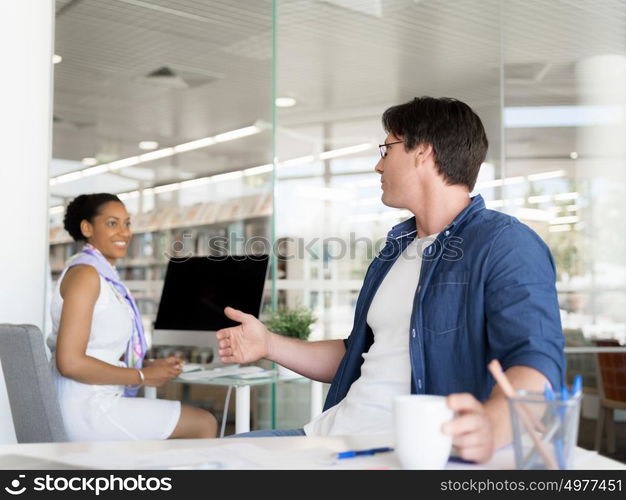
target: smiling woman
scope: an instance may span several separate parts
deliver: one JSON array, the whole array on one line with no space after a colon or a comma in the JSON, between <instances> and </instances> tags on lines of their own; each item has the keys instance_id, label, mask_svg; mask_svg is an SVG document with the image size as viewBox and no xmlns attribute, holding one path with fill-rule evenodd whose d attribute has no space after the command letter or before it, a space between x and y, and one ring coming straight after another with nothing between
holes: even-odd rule
<instances>
[{"instance_id":1,"label":"smiling woman","mask_svg":"<svg viewBox=\"0 0 626 500\"><path fill-rule=\"evenodd\" d=\"M131 236L129 213L117 196L106 193L80 195L69 204L64 220L64 227L75 240L85 242L83 249L69 259L53 294L51 307L53 328L48 344L53 354L51 367L68 436L72 441L165 439L170 438L207 438L216 436L216 420L211 414L203 410L182 405L177 401L156 400L135 397L141 385L159 387L182 372L182 361L174 357L144 362L147 347L140 315L135 302L128 289L121 281L114 266L116 261L125 256Z\"/></svg>"}]
</instances>

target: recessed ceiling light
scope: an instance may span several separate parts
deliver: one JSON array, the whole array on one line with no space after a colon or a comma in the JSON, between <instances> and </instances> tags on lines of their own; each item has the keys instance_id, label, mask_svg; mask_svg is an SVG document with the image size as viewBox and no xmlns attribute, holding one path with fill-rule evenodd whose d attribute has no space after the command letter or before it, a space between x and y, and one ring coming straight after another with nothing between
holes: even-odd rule
<instances>
[{"instance_id":1,"label":"recessed ceiling light","mask_svg":"<svg viewBox=\"0 0 626 500\"><path fill-rule=\"evenodd\" d=\"M291 97L277 97L275 101L276 106L279 107L290 107L294 106L297 102L295 98Z\"/></svg>"},{"instance_id":2,"label":"recessed ceiling light","mask_svg":"<svg viewBox=\"0 0 626 500\"><path fill-rule=\"evenodd\" d=\"M578 156L579 156L577 152L573 151L569 154L570 158L574 160L578 158Z\"/></svg>"},{"instance_id":3,"label":"recessed ceiling light","mask_svg":"<svg viewBox=\"0 0 626 500\"><path fill-rule=\"evenodd\" d=\"M96 158L90 157L86 157L82 159L82 163L86 166L93 166L97 164L98 162Z\"/></svg>"},{"instance_id":4,"label":"recessed ceiling light","mask_svg":"<svg viewBox=\"0 0 626 500\"><path fill-rule=\"evenodd\" d=\"M53 64L57 64L61 62L63 59L61 55L55 54L54 53L52 60Z\"/></svg>"},{"instance_id":5,"label":"recessed ceiling light","mask_svg":"<svg viewBox=\"0 0 626 500\"><path fill-rule=\"evenodd\" d=\"M140 149L145 150L151 150L156 149L159 145L159 143L155 141L141 141L138 145Z\"/></svg>"}]
</instances>

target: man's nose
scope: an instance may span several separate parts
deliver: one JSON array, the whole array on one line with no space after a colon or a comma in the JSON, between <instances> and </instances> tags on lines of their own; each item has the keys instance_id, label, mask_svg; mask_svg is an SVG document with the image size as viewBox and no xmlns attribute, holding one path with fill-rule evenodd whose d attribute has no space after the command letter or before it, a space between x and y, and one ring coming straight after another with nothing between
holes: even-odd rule
<instances>
[{"instance_id":1,"label":"man's nose","mask_svg":"<svg viewBox=\"0 0 626 500\"><path fill-rule=\"evenodd\" d=\"M383 173L383 159L381 158L376 164L374 169L376 173L381 174Z\"/></svg>"}]
</instances>

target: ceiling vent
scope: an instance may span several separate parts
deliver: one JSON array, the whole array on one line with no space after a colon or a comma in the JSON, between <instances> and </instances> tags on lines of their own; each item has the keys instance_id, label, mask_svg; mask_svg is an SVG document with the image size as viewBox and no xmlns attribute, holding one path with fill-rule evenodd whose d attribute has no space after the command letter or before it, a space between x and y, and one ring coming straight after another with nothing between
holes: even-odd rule
<instances>
[{"instance_id":1,"label":"ceiling vent","mask_svg":"<svg viewBox=\"0 0 626 500\"><path fill-rule=\"evenodd\" d=\"M168 66L162 66L150 72L146 75L140 78L141 82L170 89L185 89L197 87L207 84L224 77L224 75L216 74L193 68L178 66L166 65Z\"/></svg>"}]
</instances>

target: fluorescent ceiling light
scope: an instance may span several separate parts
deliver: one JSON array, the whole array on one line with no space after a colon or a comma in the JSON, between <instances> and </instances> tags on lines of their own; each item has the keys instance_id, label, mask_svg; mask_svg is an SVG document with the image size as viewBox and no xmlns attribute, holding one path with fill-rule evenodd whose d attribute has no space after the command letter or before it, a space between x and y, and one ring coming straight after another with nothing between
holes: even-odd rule
<instances>
[{"instance_id":1,"label":"fluorescent ceiling light","mask_svg":"<svg viewBox=\"0 0 626 500\"><path fill-rule=\"evenodd\" d=\"M373 147L371 143L364 143L358 145L327 151L320 154L319 159L324 160L344 156L367 150Z\"/></svg>"},{"instance_id":2,"label":"fluorescent ceiling light","mask_svg":"<svg viewBox=\"0 0 626 500\"><path fill-rule=\"evenodd\" d=\"M202 178L191 179L180 183L180 189L195 187L208 184L211 182L211 177L200 177Z\"/></svg>"},{"instance_id":3,"label":"fluorescent ceiling light","mask_svg":"<svg viewBox=\"0 0 626 500\"><path fill-rule=\"evenodd\" d=\"M569 231L571 230L571 226L569 224L565 224L563 225L553 225L548 228L549 232L564 232Z\"/></svg>"},{"instance_id":4,"label":"fluorescent ceiling light","mask_svg":"<svg viewBox=\"0 0 626 500\"><path fill-rule=\"evenodd\" d=\"M233 171L235 172L230 172L213 176L212 177L212 181L215 182L225 181L240 178L244 175L242 171Z\"/></svg>"},{"instance_id":5,"label":"fluorescent ceiling light","mask_svg":"<svg viewBox=\"0 0 626 500\"><path fill-rule=\"evenodd\" d=\"M102 164L104 165L99 165L95 166L82 170L83 177L89 177L87 176L97 175L109 171L109 167L110 166Z\"/></svg>"},{"instance_id":6,"label":"fluorescent ceiling light","mask_svg":"<svg viewBox=\"0 0 626 500\"><path fill-rule=\"evenodd\" d=\"M111 162L108 165L109 170L116 170L118 169L136 165L142 162L138 156L134 156L127 158Z\"/></svg>"},{"instance_id":7,"label":"fluorescent ceiling light","mask_svg":"<svg viewBox=\"0 0 626 500\"><path fill-rule=\"evenodd\" d=\"M579 222L579 217L577 216L563 216L565 217L560 217L552 218L550 221L551 224L568 224L575 223Z\"/></svg>"},{"instance_id":8,"label":"fluorescent ceiling light","mask_svg":"<svg viewBox=\"0 0 626 500\"><path fill-rule=\"evenodd\" d=\"M533 204L537 204L550 202L552 198L551 196L547 195L540 195L536 196L532 196L528 197L528 203Z\"/></svg>"},{"instance_id":9,"label":"fluorescent ceiling light","mask_svg":"<svg viewBox=\"0 0 626 500\"><path fill-rule=\"evenodd\" d=\"M210 146L217 142L211 137L204 138L192 141L175 146L173 148L176 153L180 153L198 149Z\"/></svg>"},{"instance_id":10,"label":"fluorescent ceiling light","mask_svg":"<svg viewBox=\"0 0 626 500\"><path fill-rule=\"evenodd\" d=\"M173 184L169 184L156 187L152 188L154 194L160 194L173 191L180 189L180 183L171 183Z\"/></svg>"},{"instance_id":11,"label":"fluorescent ceiling light","mask_svg":"<svg viewBox=\"0 0 626 500\"><path fill-rule=\"evenodd\" d=\"M282 108L293 107L296 103L297 102L295 98L291 97L277 97L275 101L275 105Z\"/></svg>"},{"instance_id":12,"label":"fluorescent ceiling light","mask_svg":"<svg viewBox=\"0 0 626 500\"><path fill-rule=\"evenodd\" d=\"M243 170L244 175L246 176L250 176L257 175L265 173L270 172L274 169L272 164L266 164L259 166L250 168Z\"/></svg>"},{"instance_id":13,"label":"fluorescent ceiling light","mask_svg":"<svg viewBox=\"0 0 626 500\"><path fill-rule=\"evenodd\" d=\"M535 221L546 222L552 219L551 213L545 210L534 209L530 208L522 207L515 211L515 216L520 219L527 220Z\"/></svg>"},{"instance_id":14,"label":"fluorescent ceiling light","mask_svg":"<svg viewBox=\"0 0 626 500\"><path fill-rule=\"evenodd\" d=\"M579 196L579 193L575 192L569 192L567 193L562 193L554 195L554 199L558 201L576 200Z\"/></svg>"},{"instance_id":15,"label":"fluorescent ceiling light","mask_svg":"<svg viewBox=\"0 0 626 500\"><path fill-rule=\"evenodd\" d=\"M624 123L624 107L615 105L581 105L579 106L547 106L525 107L509 107L504 109L504 124L506 128L531 128L554 127L576 127Z\"/></svg>"},{"instance_id":16,"label":"fluorescent ceiling light","mask_svg":"<svg viewBox=\"0 0 626 500\"><path fill-rule=\"evenodd\" d=\"M139 142L138 147L143 150L153 150L157 148L158 148L159 144L157 141L143 141Z\"/></svg>"},{"instance_id":17,"label":"fluorescent ceiling light","mask_svg":"<svg viewBox=\"0 0 626 500\"><path fill-rule=\"evenodd\" d=\"M284 161L279 163L279 167L283 168L286 167L290 167L313 162L316 158L312 155L305 156L299 157Z\"/></svg>"},{"instance_id":18,"label":"fluorescent ceiling light","mask_svg":"<svg viewBox=\"0 0 626 500\"><path fill-rule=\"evenodd\" d=\"M210 146L220 142L224 142L252 135L261 132L262 128L256 125L250 126L219 134L213 137L207 137L170 147L151 152L98 165L101 169L85 175L95 175L95 173L102 173L136 165L145 162L151 161L181 153ZM49 185L52 186L62 183L71 181L83 177L77 173L73 177L67 174L49 179Z\"/></svg>"},{"instance_id":19,"label":"fluorescent ceiling light","mask_svg":"<svg viewBox=\"0 0 626 500\"><path fill-rule=\"evenodd\" d=\"M53 64L57 64L61 62L62 62L63 58L62 56L58 54L54 54L52 58L52 60Z\"/></svg>"},{"instance_id":20,"label":"fluorescent ceiling light","mask_svg":"<svg viewBox=\"0 0 626 500\"><path fill-rule=\"evenodd\" d=\"M260 128L255 125L242 128L216 135L214 138L215 142L224 142L248 136L256 134L260 132Z\"/></svg>"},{"instance_id":21,"label":"fluorescent ceiling light","mask_svg":"<svg viewBox=\"0 0 626 500\"><path fill-rule=\"evenodd\" d=\"M165 148L147 153L139 155L139 158L141 163L154 160L161 159L167 157L173 156L175 153L174 148L170 147L169 148Z\"/></svg>"},{"instance_id":22,"label":"fluorescent ceiling light","mask_svg":"<svg viewBox=\"0 0 626 500\"><path fill-rule=\"evenodd\" d=\"M501 179L497 179L489 181L485 181L480 183L475 186L475 190L478 189L483 189L488 188L499 187L505 185L509 185L524 182L524 176L515 176L517 177L512 177Z\"/></svg>"},{"instance_id":23,"label":"fluorescent ceiling light","mask_svg":"<svg viewBox=\"0 0 626 500\"><path fill-rule=\"evenodd\" d=\"M564 177L567 173L563 170L557 170L555 171L551 171L535 174L528 175L527 178L530 181L536 181Z\"/></svg>"},{"instance_id":24,"label":"fluorescent ceiling light","mask_svg":"<svg viewBox=\"0 0 626 500\"><path fill-rule=\"evenodd\" d=\"M90 167L96 165L98 162L96 158L92 157L86 157L81 160L82 164L88 167Z\"/></svg>"},{"instance_id":25,"label":"fluorescent ceiling light","mask_svg":"<svg viewBox=\"0 0 626 500\"><path fill-rule=\"evenodd\" d=\"M57 205L59 206L54 206L49 209L49 213L52 214L64 213L65 207L62 205Z\"/></svg>"}]
</instances>

